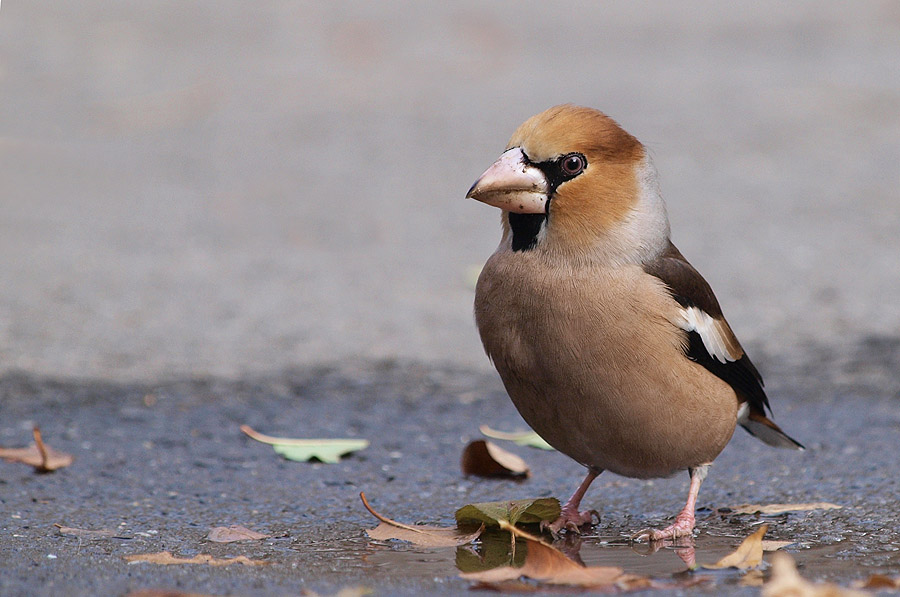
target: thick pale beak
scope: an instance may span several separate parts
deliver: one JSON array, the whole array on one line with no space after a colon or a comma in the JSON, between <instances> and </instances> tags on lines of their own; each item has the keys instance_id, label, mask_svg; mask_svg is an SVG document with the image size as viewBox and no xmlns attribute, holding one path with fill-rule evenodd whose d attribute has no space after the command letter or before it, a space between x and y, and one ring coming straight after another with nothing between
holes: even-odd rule
<instances>
[{"instance_id":1,"label":"thick pale beak","mask_svg":"<svg viewBox=\"0 0 900 597\"><path fill-rule=\"evenodd\" d=\"M544 214L548 197L548 184L546 178L541 170L527 162L524 154L520 148L516 147L505 151L496 162L486 170L472 186L466 196L507 211L526 214Z\"/></svg>"}]
</instances>

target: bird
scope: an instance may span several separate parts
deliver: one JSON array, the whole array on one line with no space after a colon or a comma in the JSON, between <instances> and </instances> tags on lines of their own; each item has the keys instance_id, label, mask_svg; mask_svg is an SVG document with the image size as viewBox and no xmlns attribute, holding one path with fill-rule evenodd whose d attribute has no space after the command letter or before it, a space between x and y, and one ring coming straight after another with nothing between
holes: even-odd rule
<instances>
[{"instance_id":1,"label":"bird","mask_svg":"<svg viewBox=\"0 0 900 597\"><path fill-rule=\"evenodd\" d=\"M556 106L529 118L514 132L503 154L473 183L466 196L501 210L501 243L485 263L476 283L474 315L483 346L521 417L554 448L588 468L583 481L548 528L555 536L593 523L593 513L578 510L590 483L604 470L632 478L662 478L687 470L690 478L687 503L667 528L639 530L632 539L658 541L693 535L697 496L711 464L731 439L737 424L770 446L802 450L803 446L784 432L768 416L771 410L761 377L731 329L709 284L672 243L668 218L656 170L646 148L609 116L596 109L567 104Z\"/></svg>"}]
</instances>

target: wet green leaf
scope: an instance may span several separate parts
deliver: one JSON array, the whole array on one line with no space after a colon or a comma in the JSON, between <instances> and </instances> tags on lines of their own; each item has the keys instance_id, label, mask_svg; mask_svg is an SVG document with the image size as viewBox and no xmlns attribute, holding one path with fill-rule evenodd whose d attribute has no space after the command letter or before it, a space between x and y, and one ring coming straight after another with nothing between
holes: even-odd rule
<instances>
[{"instance_id":1,"label":"wet green leaf","mask_svg":"<svg viewBox=\"0 0 900 597\"><path fill-rule=\"evenodd\" d=\"M479 503L466 505L456 511L455 515L458 525L478 524L483 523L490 526L498 526L502 520L512 525L519 524L533 524L548 521L554 521L560 516L561 510L559 502L556 498L538 498L532 499Z\"/></svg>"},{"instance_id":2,"label":"wet green leaf","mask_svg":"<svg viewBox=\"0 0 900 597\"><path fill-rule=\"evenodd\" d=\"M534 431L529 431L508 433L495 430L486 425L482 425L478 428L482 434L490 438L511 441L522 446L532 447L545 450L554 451L553 447Z\"/></svg>"},{"instance_id":3,"label":"wet green leaf","mask_svg":"<svg viewBox=\"0 0 900 597\"><path fill-rule=\"evenodd\" d=\"M477 581L501 592L508 582L524 577L548 584L609 589L618 588L625 590L649 587L649 579L625 574L621 567L587 567L570 559L557 549L534 536L528 534L502 521L500 526L514 535L525 540L527 546L524 564L520 567L502 566L488 570L460 574L462 578Z\"/></svg>"},{"instance_id":4,"label":"wet green leaf","mask_svg":"<svg viewBox=\"0 0 900 597\"><path fill-rule=\"evenodd\" d=\"M456 554L456 566L460 572L479 572L503 566L521 567L525 563L525 551L523 538L518 540L518 545L511 544L509 532L502 530L498 527L493 527L482 532L477 544L461 547Z\"/></svg>"},{"instance_id":5,"label":"wet green leaf","mask_svg":"<svg viewBox=\"0 0 900 597\"><path fill-rule=\"evenodd\" d=\"M292 461L307 461L316 459L324 463L337 463L343 455L366 448L369 444L368 440L355 438L343 439L301 439L274 437L259 433L246 425L241 425L241 431L256 440L273 446L274 451Z\"/></svg>"}]
</instances>

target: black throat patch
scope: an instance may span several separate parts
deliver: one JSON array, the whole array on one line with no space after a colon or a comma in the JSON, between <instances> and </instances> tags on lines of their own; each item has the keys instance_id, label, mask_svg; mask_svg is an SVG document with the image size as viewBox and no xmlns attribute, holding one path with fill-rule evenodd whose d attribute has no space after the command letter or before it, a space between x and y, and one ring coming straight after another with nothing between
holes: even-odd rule
<instances>
[{"instance_id":1,"label":"black throat patch","mask_svg":"<svg viewBox=\"0 0 900 597\"><path fill-rule=\"evenodd\" d=\"M523 214L511 212L507 215L512 233L512 248L515 252L533 249L537 243L539 233L546 220L546 214Z\"/></svg>"}]
</instances>

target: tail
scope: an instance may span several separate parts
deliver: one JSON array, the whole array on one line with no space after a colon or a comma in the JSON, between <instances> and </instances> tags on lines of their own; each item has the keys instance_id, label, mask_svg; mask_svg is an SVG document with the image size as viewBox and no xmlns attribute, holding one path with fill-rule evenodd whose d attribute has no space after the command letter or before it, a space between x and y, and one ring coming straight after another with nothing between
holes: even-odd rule
<instances>
[{"instance_id":1,"label":"tail","mask_svg":"<svg viewBox=\"0 0 900 597\"><path fill-rule=\"evenodd\" d=\"M772 421L747 403L744 403L739 412L738 422L747 432L767 444L774 447L801 450L805 450L804 446L786 434Z\"/></svg>"}]
</instances>

